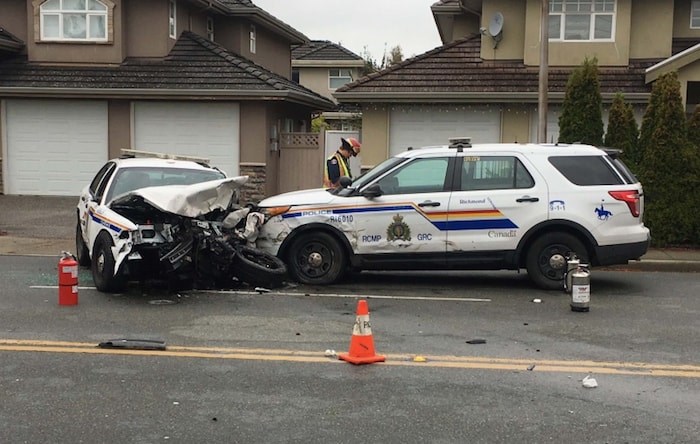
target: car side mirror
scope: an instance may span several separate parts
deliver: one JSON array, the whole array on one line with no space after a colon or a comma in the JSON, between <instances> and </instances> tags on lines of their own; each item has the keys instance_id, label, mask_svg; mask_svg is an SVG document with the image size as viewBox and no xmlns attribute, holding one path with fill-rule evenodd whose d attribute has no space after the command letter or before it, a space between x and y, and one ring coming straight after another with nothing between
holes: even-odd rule
<instances>
[{"instance_id":1,"label":"car side mirror","mask_svg":"<svg viewBox=\"0 0 700 444\"><path fill-rule=\"evenodd\" d=\"M361 192L362 196L366 198L371 199L381 196L383 193L382 189L381 189L380 185L375 183L371 185L366 188Z\"/></svg>"},{"instance_id":2,"label":"car side mirror","mask_svg":"<svg viewBox=\"0 0 700 444\"><path fill-rule=\"evenodd\" d=\"M343 177L340 177L338 182L341 188L345 188L349 187L352 183L352 179L350 177L346 176L341 176Z\"/></svg>"}]
</instances>

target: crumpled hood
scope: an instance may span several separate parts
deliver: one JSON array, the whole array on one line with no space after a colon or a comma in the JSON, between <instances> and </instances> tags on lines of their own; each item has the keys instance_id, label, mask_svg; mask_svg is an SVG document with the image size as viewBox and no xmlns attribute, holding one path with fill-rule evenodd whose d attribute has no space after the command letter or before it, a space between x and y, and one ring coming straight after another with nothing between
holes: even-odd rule
<instances>
[{"instance_id":1,"label":"crumpled hood","mask_svg":"<svg viewBox=\"0 0 700 444\"><path fill-rule=\"evenodd\" d=\"M334 196L324 188L320 188L316 189L311 189L289 192L273 196L265 199L260 202L257 206L264 208L293 205L302 205L325 204L330 203Z\"/></svg>"},{"instance_id":2,"label":"crumpled hood","mask_svg":"<svg viewBox=\"0 0 700 444\"><path fill-rule=\"evenodd\" d=\"M138 206L144 202L159 210L191 218L207 214L217 209L224 210L228 207L237 190L248 180L248 176L237 176L189 185L172 185L142 188L126 194L114 200L110 205L125 206Z\"/></svg>"}]
</instances>

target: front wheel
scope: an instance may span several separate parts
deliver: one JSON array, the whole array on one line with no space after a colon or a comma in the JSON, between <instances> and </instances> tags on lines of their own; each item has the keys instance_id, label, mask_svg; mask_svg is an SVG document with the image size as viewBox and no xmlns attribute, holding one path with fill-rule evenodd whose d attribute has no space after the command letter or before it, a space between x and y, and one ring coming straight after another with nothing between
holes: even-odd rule
<instances>
[{"instance_id":1,"label":"front wheel","mask_svg":"<svg viewBox=\"0 0 700 444\"><path fill-rule=\"evenodd\" d=\"M342 247L334 237L324 232L301 234L290 246L287 261L290 273L298 282L306 284L324 285L333 283L342 277L347 268L347 257Z\"/></svg>"},{"instance_id":2,"label":"front wheel","mask_svg":"<svg viewBox=\"0 0 700 444\"><path fill-rule=\"evenodd\" d=\"M82 231L79 219L76 225L76 259L79 265L86 267L91 264L88 247L85 243L82 235Z\"/></svg>"},{"instance_id":3,"label":"front wheel","mask_svg":"<svg viewBox=\"0 0 700 444\"><path fill-rule=\"evenodd\" d=\"M558 290L563 289L568 257L574 252L583 264L589 262L587 249L575 236L561 232L555 232L540 236L530 246L526 254L526 266L529 277L538 287L547 290Z\"/></svg>"},{"instance_id":4,"label":"front wheel","mask_svg":"<svg viewBox=\"0 0 700 444\"><path fill-rule=\"evenodd\" d=\"M254 286L274 288L282 286L286 278L287 272L286 266L282 260L275 256L264 251L249 247L244 246L237 249L232 264L232 268L234 275L244 282Z\"/></svg>"},{"instance_id":5,"label":"front wheel","mask_svg":"<svg viewBox=\"0 0 700 444\"><path fill-rule=\"evenodd\" d=\"M126 279L122 273L118 271L115 274L115 259L112 252L113 241L107 232L102 232L95 241L92 258L92 272L93 280L97 289L102 292L115 293L123 291L126 287Z\"/></svg>"}]
</instances>

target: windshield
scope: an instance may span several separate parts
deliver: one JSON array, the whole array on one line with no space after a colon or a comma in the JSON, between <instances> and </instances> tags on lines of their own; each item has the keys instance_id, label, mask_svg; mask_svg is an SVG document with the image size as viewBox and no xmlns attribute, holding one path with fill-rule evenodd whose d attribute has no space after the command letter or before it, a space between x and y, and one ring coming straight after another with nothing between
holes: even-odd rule
<instances>
[{"instance_id":1,"label":"windshield","mask_svg":"<svg viewBox=\"0 0 700 444\"><path fill-rule=\"evenodd\" d=\"M359 189L370 183L387 171L391 169L395 166L407 160L407 158L399 157L392 157L382 162L355 179L353 181L351 188L354 189Z\"/></svg>"},{"instance_id":2,"label":"windshield","mask_svg":"<svg viewBox=\"0 0 700 444\"><path fill-rule=\"evenodd\" d=\"M156 186L177 185L187 185L225 178L224 174L217 170L209 170L174 168L144 167L133 167L129 168L122 168L117 171L104 201L109 203L114 197L137 189Z\"/></svg>"}]
</instances>

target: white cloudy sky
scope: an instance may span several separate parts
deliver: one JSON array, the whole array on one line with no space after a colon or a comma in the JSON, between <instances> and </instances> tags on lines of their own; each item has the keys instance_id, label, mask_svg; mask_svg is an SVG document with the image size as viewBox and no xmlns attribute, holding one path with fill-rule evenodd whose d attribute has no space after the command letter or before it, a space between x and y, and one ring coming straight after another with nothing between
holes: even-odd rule
<instances>
[{"instance_id":1,"label":"white cloudy sky","mask_svg":"<svg viewBox=\"0 0 700 444\"><path fill-rule=\"evenodd\" d=\"M256 5L314 40L327 40L338 43L359 55L363 55L365 46L375 61L380 61L385 49L389 51L396 46L400 46L405 58L420 54L441 45L439 35L430 8L437 0L252 0Z\"/></svg>"}]
</instances>

